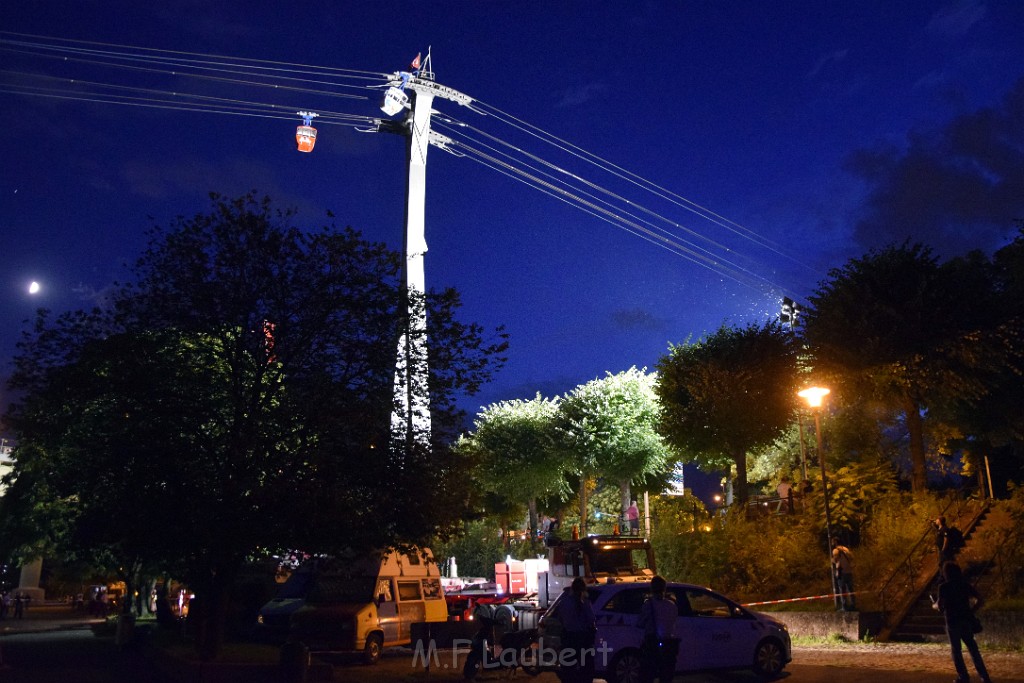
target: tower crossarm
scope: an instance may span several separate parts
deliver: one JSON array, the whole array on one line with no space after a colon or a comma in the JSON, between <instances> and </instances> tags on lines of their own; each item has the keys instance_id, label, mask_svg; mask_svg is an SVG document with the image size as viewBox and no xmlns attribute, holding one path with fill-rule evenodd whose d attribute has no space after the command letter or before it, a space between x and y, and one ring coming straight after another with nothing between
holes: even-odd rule
<instances>
[{"instance_id":1,"label":"tower crossarm","mask_svg":"<svg viewBox=\"0 0 1024 683\"><path fill-rule=\"evenodd\" d=\"M429 93L437 97L453 101L462 106L469 106L473 104L473 98L447 86L442 85L430 80L414 76L403 78L403 72L395 72L390 77L389 86L401 87L404 82L404 87L419 92Z\"/></svg>"},{"instance_id":2,"label":"tower crossarm","mask_svg":"<svg viewBox=\"0 0 1024 683\"><path fill-rule=\"evenodd\" d=\"M387 119L375 119L373 128L367 130L366 132L383 132L406 136L410 134L409 126L407 121L398 121ZM455 153L453 148L459 144L451 138L431 130L429 133L429 143L434 146L448 152Z\"/></svg>"}]
</instances>

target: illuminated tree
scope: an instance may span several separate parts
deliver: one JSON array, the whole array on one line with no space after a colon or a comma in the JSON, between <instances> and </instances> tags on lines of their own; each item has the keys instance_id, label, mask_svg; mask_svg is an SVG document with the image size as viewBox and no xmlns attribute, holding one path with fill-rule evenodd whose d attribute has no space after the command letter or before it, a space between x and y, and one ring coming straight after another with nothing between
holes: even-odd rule
<instances>
[{"instance_id":1,"label":"illuminated tree","mask_svg":"<svg viewBox=\"0 0 1024 683\"><path fill-rule=\"evenodd\" d=\"M562 398L555 421L556 448L563 457L566 469L580 478L580 501L581 521L585 526L587 515L587 483L598 475L619 484L623 513L630 503L630 484L649 474L662 472L669 467L673 456L672 449L657 431L660 409L654 390L655 376L632 367L627 371L593 380L577 387Z\"/></svg>"},{"instance_id":2,"label":"illuminated tree","mask_svg":"<svg viewBox=\"0 0 1024 683\"><path fill-rule=\"evenodd\" d=\"M666 439L688 459L709 470L736 467L736 493L741 502L747 499L747 456L754 450L766 447L782 435L791 424L796 406L796 348L791 335L775 323L762 326L752 325L742 329L723 327L713 334L696 342L671 347L669 354L659 361L656 391L662 406L660 428Z\"/></svg>"},{"instance_id":3,"label":"illuminated tree","mask_svg":"<svg viewBox=\"0 0 1024 683\"><path fill-rule=\"evenodd\" d=\"M552 442L552 423L558 407L557 399L544 399L539 395L533 399L504 401L486 406L476 417L473 432L461 438L456 447L458 451L471 456L477 462L474 471L478 482L487 490L511 501L529 506L531 530L537 531L537 498L562 495L566 488L559 461Z\"/></svg>"},{"instance_id":4,"label":"illuminated tree","mask_svg":"<svg viewBox=\"0 0 1024 683\"><path fill-rule=\"evenodd\" d=\"M942 265L926 246L905 244L873 252L835 269L809 300L803 335L811 354L816 375L828 377L838 401L853 405L872 405L899 418L907 437L911 466L910 477L913 491L925 490L927 478L925 419L938 420L943 413L950 424L955 405L975 405L990 392L990 383L1013 347L1000 330L993 316L993 293L984 257L977 254Z\"/></svg>"}]
</instances>

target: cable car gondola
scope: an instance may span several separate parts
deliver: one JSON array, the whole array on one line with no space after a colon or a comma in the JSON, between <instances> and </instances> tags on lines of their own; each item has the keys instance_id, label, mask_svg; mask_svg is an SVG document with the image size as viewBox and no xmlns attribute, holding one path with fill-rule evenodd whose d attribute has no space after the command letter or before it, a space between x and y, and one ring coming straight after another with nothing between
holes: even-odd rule
<instances>
[{"instance_id":1,"label":"cable car gondola","mask_svg":"<svg viewBox=\"0 0 1024 683\"><path fill-rule=\"evenodd\" d=\"M319 116L315 113L301 111L296 113L303 118L303 125L298 126L296 130L296 139L298 151L307 153L312 151L315 144L317 132L316 128L312 127L311 122L312 118Z\"/></svg>"},{"instance_id":2,"label":"cable car gondola","mask_svg":"<svg viewBox=\"0 0 1024 683\"><path fill-rule=\"evenodd\" d=\"M393 116L396 114L409 107L409 98L402 89L396 86L391 86L386 90L380 109L389 116Z\"/></svg>"}]
</instances>

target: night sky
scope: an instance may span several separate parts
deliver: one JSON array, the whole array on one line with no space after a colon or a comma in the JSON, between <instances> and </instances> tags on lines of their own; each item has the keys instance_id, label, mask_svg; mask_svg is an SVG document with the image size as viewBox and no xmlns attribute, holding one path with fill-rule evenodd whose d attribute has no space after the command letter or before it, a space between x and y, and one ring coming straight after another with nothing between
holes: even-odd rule
<instances>
[{"instance_id":1,"label":"night sky","mask_svg":"<svg viewBox=\"0 0 1024 683\"><path fill-rule=\"evenodd\" d=\"M583 183L567 195L549 196L510 171L431 148L427 169L427 287L457 287L464 295L463 317L491 327L506 325L512 336L509 365L480 395L462 403L471 412L493 401L563 393L581 382L635 366L652 368L671 343L694 340L724 324L760 323L777 314L782 296L802 299L848 258L905 239L925 242L945 258L975 247L990 251L1013 239L1024 204L1024 2L829 2L605 2L177 2L39 1L0 8L0 373L6 376L15 341L38 305L58 311L93 305L142 250L147 227L208 210L210 190L232 197L253 189L297 210L303 225L322 225L328 210L366 236L402 248L406 145L402 137L337 125L341 115L378 118L384 75L407 68L413 56L430 48L436 80L481 102L473 111L435 99L436 121L507 163ZM301 88L263 88L237 72L200 80L147 60L113 69L107 62L111 53L260 65ZM250 110L250 115L111 104L109 93L132 93L137 104L199 95ZM326 111L313 154L295 151L297 110ZM581 211L582 188L609 201L608 214Z\"/></svg>"}]
</instances>

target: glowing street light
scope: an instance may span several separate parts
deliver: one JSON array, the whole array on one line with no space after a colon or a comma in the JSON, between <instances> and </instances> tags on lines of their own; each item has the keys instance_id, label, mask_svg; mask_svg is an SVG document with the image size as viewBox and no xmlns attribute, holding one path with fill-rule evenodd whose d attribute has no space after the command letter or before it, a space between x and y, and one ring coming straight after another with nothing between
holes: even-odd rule
<instances>
[{"instance_id":1,"label":"glowing street light","mask_svg":"<svg viewBox=\"0 0 1024 683\"><path fill-rule=\"evenodd\" d=\"M28 293L33 295L39 293L41 287L39 283L33 280L29 285L28 289Z\"/></svg>"},{"instance_id":2,"label":"glowing street light","mask_svg":"<svg viewBox=\"0 0 1024 683\"><path fill-rule=\"evenodd\" d=\"M801 391L797 394L806 400L810 408L818 408L822 407L824 397L830 394L830 389L819 387L810 387Z\"/></svg>"},{"instance_id":3,"label":"glowing street light","mask_svg":"<svg viewBox=\"0 0 1024 683\"><path fill-rule=\"evenodd\" d=\"M832 587L834 600L837 600L837 589L835 572L833 571L831 556L833 544L833 539L831 525L829 493L828 489L823 446L823 438L820 418L823 407L824 397L831 393L828 388L813 386L799 391L798 395L806 400L814 415L818 456L823 490L827 540L828 547L830 580Z\"/></svg>"}]
</instances>

